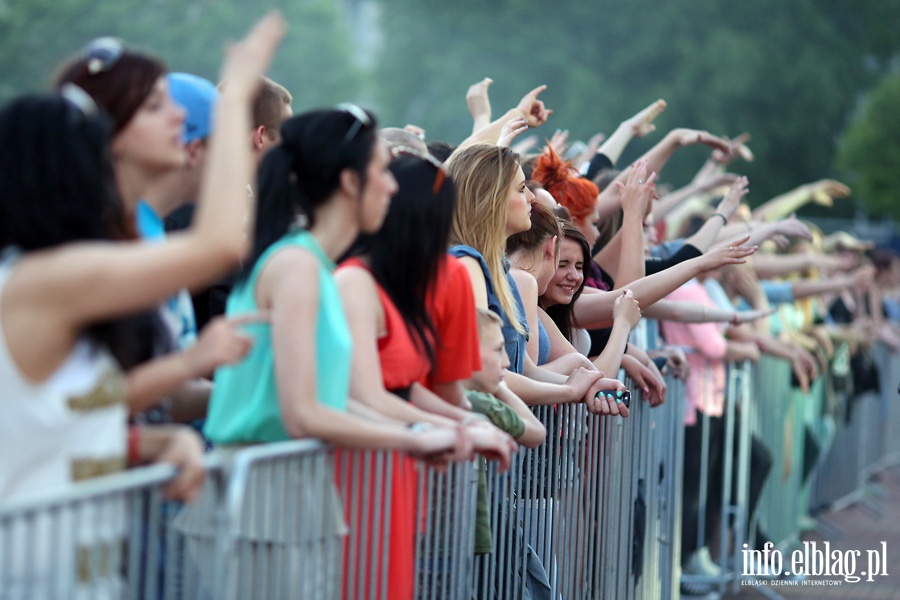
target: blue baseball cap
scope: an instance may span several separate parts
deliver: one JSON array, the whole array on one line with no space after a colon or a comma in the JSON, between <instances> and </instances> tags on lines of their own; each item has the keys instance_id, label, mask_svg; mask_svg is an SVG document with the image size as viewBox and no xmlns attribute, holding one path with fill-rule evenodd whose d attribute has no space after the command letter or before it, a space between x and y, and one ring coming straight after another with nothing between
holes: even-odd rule
<instances>
[{"instance_id":1,"label":"blue baseball cap","mask_svg":"<svg viewBox=\"0 0 900 600\"><path fill-rule=\"evenodd\" d=\"M209 81L197 76L185 73L168 73L167 78L171 95L174 101L185 109L186 113L184 125L183 142L187 143L197 139L204 139L210 135L212 128L212 117L218 94L216 87Z\"/></svg>"}]
</instances>

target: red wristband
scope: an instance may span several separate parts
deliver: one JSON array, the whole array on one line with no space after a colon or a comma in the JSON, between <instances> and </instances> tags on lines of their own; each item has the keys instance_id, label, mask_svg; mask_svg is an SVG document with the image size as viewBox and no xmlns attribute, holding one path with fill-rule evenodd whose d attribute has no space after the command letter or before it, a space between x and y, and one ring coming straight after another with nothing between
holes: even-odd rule
<instances>
[{"instance_id":1,"label":"red wristband","mask_svg":"<svg viewBox=\"0 0 900 600\"><path fill-rule=\"evenodd\" d=\"M136 426L130 426L128 430L127 449L127 457L128 465L131 466L139 465L141 462L139 447L140 443L140 429Z\"/></svg>"}]
</instances>

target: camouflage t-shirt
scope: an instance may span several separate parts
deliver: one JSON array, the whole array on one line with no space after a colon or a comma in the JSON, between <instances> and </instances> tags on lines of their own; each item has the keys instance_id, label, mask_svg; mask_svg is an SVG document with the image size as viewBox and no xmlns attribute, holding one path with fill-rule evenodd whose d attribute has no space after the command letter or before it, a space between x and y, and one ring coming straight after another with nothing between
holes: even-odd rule
<instances>
[{"instance_id":1,"label":"camouflage t-shirt","mask_svg":"<svg viewBox=\"0 0 900 600\"><path fill-rule=\"evenodd\" d=\"M496 426L516 439L522 436L525 430L525 424L510 406L488 393L471 390L465 394L471 404L473 412L485 415ZM482 459L479 469L478 478L478 489L476 509L475 554L486 554L492 552L493 547L492 542L490 515L487 498L487 486L485 474L486 462Z\"/></svg>"}]
</instances>

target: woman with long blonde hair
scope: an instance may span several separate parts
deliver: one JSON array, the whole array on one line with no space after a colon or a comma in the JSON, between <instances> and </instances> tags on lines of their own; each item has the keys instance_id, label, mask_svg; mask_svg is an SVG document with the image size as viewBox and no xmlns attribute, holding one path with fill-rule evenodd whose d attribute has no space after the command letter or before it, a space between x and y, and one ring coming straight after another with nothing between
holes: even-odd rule
<instances>
[{"instance_id":1,"label":"woman with long blonde hair","mask_svg":"<svg viewBox=\"0 0 900 600\"><path fill-rule=\"evenodd\" d=\"M541 404L574 402L583 399L592 401L601 387L615 389L617 382L601 379L602 374L582 368L575 369L568 377L547 371L536 366L527 355L525 347L528 333L522 301L515 283L509 274L509 263L505 254L506 239L511 235L528 230L531 226L530 213L534 195L526 186L518 155L507 147L483 144L463 148L452 155L446 165L457 186L457 205L450 234L451 252L468 268L477 307L493 310L503 321L503 334L511 365L506 380L511 390L529 404Z\"/></svg>"}]
</instances>

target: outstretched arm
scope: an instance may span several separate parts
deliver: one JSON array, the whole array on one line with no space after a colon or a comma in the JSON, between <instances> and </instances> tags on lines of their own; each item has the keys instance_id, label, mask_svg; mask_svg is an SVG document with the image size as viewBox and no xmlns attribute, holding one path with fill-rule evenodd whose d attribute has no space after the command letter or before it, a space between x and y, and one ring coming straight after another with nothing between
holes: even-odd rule
<instances>
[{"instance_id":1,"label":"outstretched arm","mask_svg":"<svg viewBox=\"0 0 900 600\"><path fill-rule=\"evenodd\" d=\"M616 129L602 144L596 152L602 154L608 158L613 165L617 162L628 143L635 137L642 137L654 131L656 127L653 123L654 119L666 109L667 103L661 99L654 102L633 116L621 123Z\"/></svg>"},{"instance_id":2,"label":"outstretched arm","mask_svg":"<svg viewBox=\"0 0 900 600\"><path fill-rule=\"evenodd\" d=\"M662 271L630 283L626 288L631 290L643 310L663 298L699 273L728 264L740 264L756 251L756 247L744 246L745 239L737 242L734 246L724 247L690 260L685 261ZM597 292L583 293L574 306L575 319L583 326L589 328L604 327L612 319L612 310L618 292Z\"/></svg>"},{"instance_id":3,"label":"outstretched arm","mask_svg":"<svg viewBox=\"0 0 900 600\"><path fill-rule=\"evenodd\" d=\"M474 134L489 125L491 121L492 112L488 92L488 88L494 81L490 78L486 77L481 81L470 86L466 94L466 101L470 114L473 118L473 128L472 133Z\"/></svg>"},{"instance_id":4,"label":"outstretched arm","mask_svg":"<svg viewBox=\"0 0 900 600\"><path fill-rule=\"evenodd\" d=\"M753 219L765 222L781 219L795 212L810 201L826 206L832 206L834 198L846 197L850 195L850 189L845 185L834 180L825 180L803 185L766 202L753 211Z\"/></svg>"},{"instance_id":5,"label":"outstretched arm","mask_svg":"<svg viewBox=\"0 0 900 600\"><path fill-rule=\"evenodd\" d=\"M458 149L477 143L497 143L501 136L501 132L507 123L520 117L524 117L529 128L535 128L545 123L553 111L546 108L544 103L537 97L546 89L547 85L541 85L527 93L516 107L507 111L501 116L467 138L459 145Z\"/></svg>"}]
</instances>

